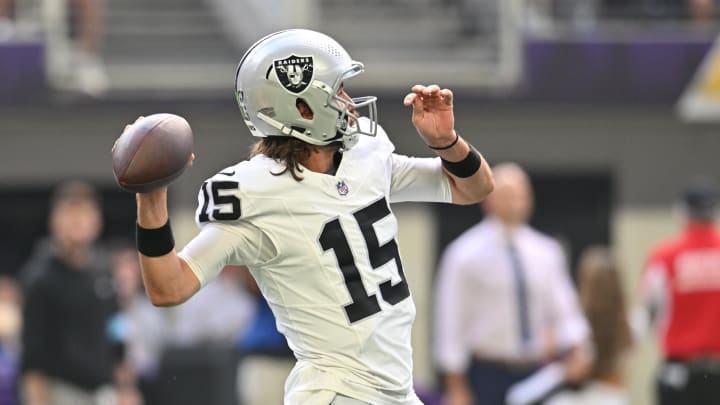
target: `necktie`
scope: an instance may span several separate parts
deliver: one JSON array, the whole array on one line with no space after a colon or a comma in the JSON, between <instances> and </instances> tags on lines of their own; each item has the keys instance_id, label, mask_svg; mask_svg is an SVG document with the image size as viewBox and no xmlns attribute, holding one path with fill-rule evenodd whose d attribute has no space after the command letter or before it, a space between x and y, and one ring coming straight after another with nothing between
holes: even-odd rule
<instances>
[{"instance_id":1,"label":"necktie","mask_svg":"<svg viewBox=\"0 0 720 405\"><path fill-rule=\"evenodd\" d=\"M527 350L529 346L531 336L530 329L527 286L525 273L519 253L512 240L508 240L508 250L511 261L511 265L513 272L517 305L517 311L518 323L520 327L520 335L523 352Z\"/></svg>"}]
</instances>

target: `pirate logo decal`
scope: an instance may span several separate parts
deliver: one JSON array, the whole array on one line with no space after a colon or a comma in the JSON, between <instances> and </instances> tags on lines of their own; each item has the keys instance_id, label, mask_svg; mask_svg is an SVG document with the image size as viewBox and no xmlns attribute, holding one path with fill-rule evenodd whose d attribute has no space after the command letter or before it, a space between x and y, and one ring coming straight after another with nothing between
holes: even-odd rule
<instances>
[{"instance_id":1,"label":"pirate logo decal","mask_svg":"<svg viewBox=\"0 0 720 405\"><path fill-rule=\"evenodd\" d=\"M276 75L283 86L289 91L296 94L303 92L309 85L313 78L314 73L313 56L301 56L292 55L284 59L274 60L273 63Z\"/></svg>"}]
</instances>

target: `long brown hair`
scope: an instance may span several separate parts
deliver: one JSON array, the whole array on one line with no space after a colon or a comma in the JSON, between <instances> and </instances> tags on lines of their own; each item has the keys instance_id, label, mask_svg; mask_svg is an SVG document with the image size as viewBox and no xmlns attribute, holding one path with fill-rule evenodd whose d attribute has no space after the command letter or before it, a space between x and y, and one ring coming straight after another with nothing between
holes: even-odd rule
<instances>
[{"instance_id":1,"label":"long brown hair","mask_svg":"<svg viewBox=\"0 0 720 405\"><path fill-rule=\"evenodd\" d=\"M632 339L623 292L620 281L619 268L615 258L609 249L605 247L595 246L585 250L581 256L579 264L579 295L582 306L591 327L595 352L595 359L591 373L591 378L598 379L610 377L616 373L619 358L622 353L632 345Z\"/></svg>"},{"instance_id":2,"label":"long brown hair","mask_svg":"<svg viewBox=\"0 0 720 405\"><path fill-rule=\"evenodd\" d=\"M313 151L320 147L305 142L293 137L277 136L270 136L263 138L251 146L250 157L262 154L286 166L281 172L272 172L273 175L279 176L289 171L293 178L297 181L302 181L303 177L300 174L303 170L301 163L307 161Z\"/></svg>"}]
</instances>

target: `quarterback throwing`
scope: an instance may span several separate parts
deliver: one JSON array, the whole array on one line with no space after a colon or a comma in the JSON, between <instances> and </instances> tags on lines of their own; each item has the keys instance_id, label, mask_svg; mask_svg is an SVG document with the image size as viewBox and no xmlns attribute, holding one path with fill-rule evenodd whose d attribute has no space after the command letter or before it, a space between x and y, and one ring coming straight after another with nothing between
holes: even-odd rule
<instances>
[{"instance_id":1,"label":"quarterback throwing","mask_svg":"<svg viewBox=\"0 0 720 405\"><path fill-rule=\"evenodd\" d=\"M155 305L176 305L188 299L229 264L247 265L276 317L278 330L284 334L298 361L285 386L285 405L373 404L378 405L401 405L420 404L412 385L411 327L415 316L415 308L398 251L396 219L390 207L390 202L419 201L471 204L479 202L493 190L493 178L487 162L454 131L453 92L434 85L415 85L403 101L413 109L412 120L422 141L439 155L434 158L413 158L394 153L393 143L376 121L375 97L350 98L345 86L365 68L332 38L314 31L295 29L276 32L256 42L241 59L236 74L236 97L242 117L253 136L259 138L249 159L221 171L200 185L196 220L202 231L180 252L176 253L168 219L166 188L137 194L138 217L137 241L147 293Z\"/></svg>"}]
</instances>

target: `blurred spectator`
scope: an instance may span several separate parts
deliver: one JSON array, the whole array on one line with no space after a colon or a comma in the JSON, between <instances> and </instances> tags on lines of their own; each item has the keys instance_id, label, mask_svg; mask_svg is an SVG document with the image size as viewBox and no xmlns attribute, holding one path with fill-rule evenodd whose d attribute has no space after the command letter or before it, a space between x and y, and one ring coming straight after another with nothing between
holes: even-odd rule
<instances>
[{"instance_id":1,"label":"blurred spectator","mask_svg":"<svg viewBox=\"0 0 720 405\"><path fill-rule=\"evenodd\" d=\"M251 297L246 293L242 286L241 275L242 271L239 266L226 266L217 279L198 292L192 299L170 310L172 319L167 335L168 343L177 347L186 347L208 343L217 344L225 344L229 347L233 346L238 335L244 331L249 323L253 312L253 305Z\"/></svg>"},{"instance_id":2,"label":"blurred spectator","mask_svg":"<svg viewBox=\"0 0 720 405\"><path fill-rule=\"evenodd\" d=\"M52 199L49 223L51 242L43 244L23 270L23 275L28 284L23 319L22 341L23 403L29 405L101 405L115 403L112 386L118 350L108 335L108 324L116 309L116 303L108 257L101 254L94 244L102 227L100 206L95 190L84 182L68 182L57 187Z\"/></svg>"},{"instance_id":3,"label":"blurred spectator","mask_svg":"<svg viewBox=\"0 0 720 405\"><path fill-rule=\"evenodd\" d=\"M156 385L165 336L166 323L162 311L151 304L142 287L141 272L137 251L133 243L116 243L112 253L113 273L120 311L111 323L111 334L116 340L125 345L125 358L127 366L125 378L127 387L123 392L124 396L131 397L137 396L137 392L134 388L138 384L146 403L153 403Z\"/></svg>"},{"instance_id":4,"label":"blurred spectator","mask_svg":"<svg viewBox=\"0 0 720 405\"><path fill-rule=\"evenodd\" d=\"M14 35L15 28L12 22L13 7L11 0L0 0L0 42L5 41L11 39Z\"/></svg>"},{"instance_id":5,"label":"blurred spectator","mask_svg":"<svg viewBox=\"0 0 720 405\"><path fill-rule=\"evenodd\" d=\"M260 293L256 283L249 271L245 268L243 274L245 285L255 298L256 304L254 317L249 327L241 336L238 343L238 348L242 356L238 370L238 379L237 383L241 405L254 405L277 404L283 403L285 381L296 362L284 336L277 331L276 321L269 306Z\"/></svg>"},{"instance_id":6,"label":"blurred spectator","mask_svg":"<svg viewBox=\"0 0 720 405\"><path fill-rule=\"evenodd\" d=\"M92 96L99 96L106 92L109 87L109 83L100 55L103 26L104 0L70 0L78 23L77 30L77 48L78 52L76 58L76 82L77 90Z\"/></svg>"},{"instance_id":7,"label":"blurred spectator","mask_svg":"<svg viewBox=\"0 0 720 405\"><path fill-rule=\"evenodd\" d=\"M226 266L218 278L203 289L191 300L173 308L157 308L152 305L144 292L137 289L140 275L137 250L116 257L125 264L115 268L120 296L134 296L133 306L128 306L124 312L128 360L138 373L139 385L148 405L161 404L197 404L201 397L206 404L232 404L236 400L235 377L237 362L235 346L238 335L245 331L253 314L254 302L242 286L241 269L237 266ZM267 385L263 382L260 386L267 390Z\"/></svg>"},{"instance_id":8,"label":"blurred spectator","mask_svg":"<svg viewBox=\"0 0 720 405\"><path fill-rule=\"evenodd\" d=\"M687 0L687 6L689 10L689 14L694 21L701 22L706 22L712 20L714 16L715 6L715 0Z\"/></svg>"},{"instance_id":9,"label":"blurred spectator","mask_svg":"<svg viewBox=\"0 0 720 405\"><path fill-rule=\"evenodd\" d=\"M100 54L103 29L104 0L71 0L67 2L71 7L73 14L72 21L77 23L67 35L74 34L76 45L71 54L72 66L66 66L69 77L50 77L52 83L62 89L77 91L92 96L99 96L105 93L109 87L109 81ZM0 0L0 41L12 40L17 35L13 18L14 0ZM53 44L46 44L47 47ZM50 74L57 74L55 71Z\"/></svg>"},{"instance_id":10,"label":"blurred spectator","mask_svg":"<svg viewBox=\"0 0 720 405\"><path fill-rule=\"evenodd\" d=\"M19 404L18 397L18 387L20 347L19 342L21 315L20 291L14 279L2 275L0 278L0 405L15 405Z\"/></svg>"},{"instance_id":11,"label":"blurred spectator","mask_svg":"<svg viewBox=\"0 0 720 405\"><path fill-rule=\"evenodd\" d=\"M642 297L649 323L658 329L664 361L658 375L658 395L660 405L693 404L720 404L720 299L720 233L714 225L718 204L719 190L711 179L696 179L687 188L682 198L686 217L685 229L675 237L657 244L649 254L642 282Z\"/></svg>"},{"instance_id":12,"label":"blurred spectator","mask_svg":"<svg viewBox=\"0 0 720 405\"><path fill-rule=\"evenodd\" d=\"M553 369L554 381L559 384L566 380L577 381L584 376L589 365L589 357L584 345L589 338L588 326L581 312L566 269L565 257L559 244L526 224L532 208L533 200L529 178L517 164L505 163L493 168L496 184L495 190L486 200L484 206L487 218L464 233L448 247L442 259L438 283L436 325L436 354L438 363L445 376L446 399L448 405L503 404L509 388L531 375L545 363L562 358L564 362Z\"/></svg>"},{"instance_id":13,"label":"blurred spectator","mask_svg":"<svg viewBox=\"0 0 720 405\"><path fill-rule=\"evenodd\" d=\"M625 405L629 403L623 388L622 367L632 343L632 337L627 314L618 265L610 251L604 247L593 247L584 251L580 259L579 270L579 294L582 307L591 326L595 356L587 384L580 390L563 392L550 399L545 405Z\"/></svg>"}]
</instances>

